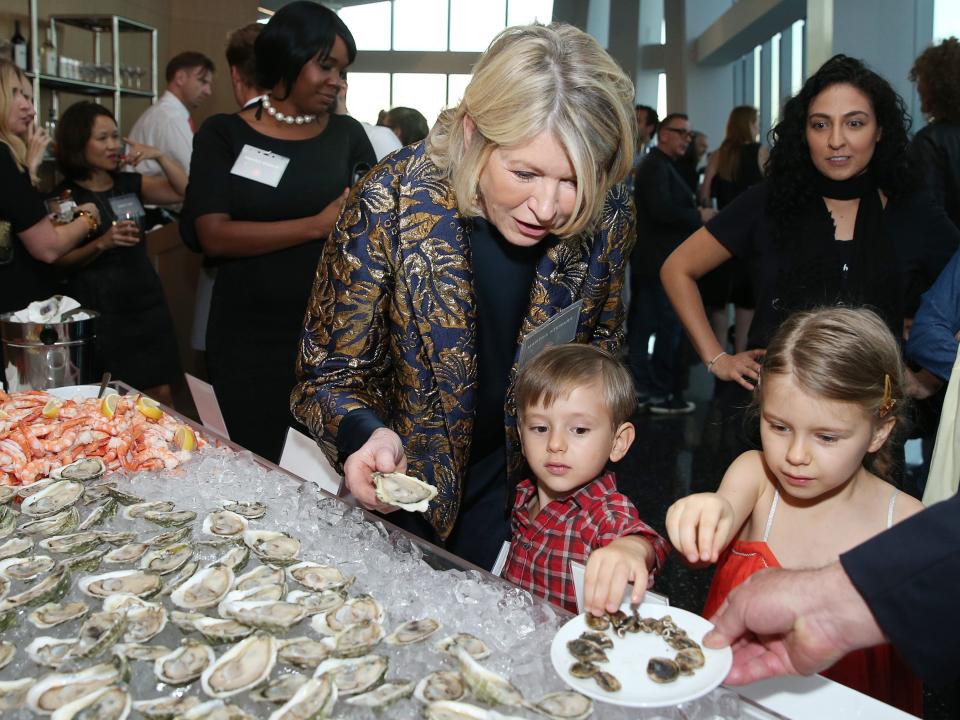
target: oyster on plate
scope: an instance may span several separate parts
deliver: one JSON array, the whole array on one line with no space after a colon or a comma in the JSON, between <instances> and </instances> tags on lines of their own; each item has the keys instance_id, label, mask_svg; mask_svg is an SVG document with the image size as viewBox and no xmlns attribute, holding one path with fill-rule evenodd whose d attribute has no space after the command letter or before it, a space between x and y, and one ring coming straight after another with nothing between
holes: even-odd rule
<instances>
[{"instance_id":1,"label":"oyster on plate","mask_svg":"<svg viewBox=\"0 0 960 720\"><path fill-rule=\"evenodd\" d=\"M373 472L376 496L382 502L412 512L423 512L427 510L430 502L437 496L437 488L421 480L399 473L387 473Z\"/></svg>"},{"instance_id":2,"label":"oyster on plate","mask_svg":"<svg viewBox=\"0 0 960 720\"><path fill-rule=\"evenodd\" d=\"M265 633L256 634L236 644L206 669L202 674L201 681L202 688L208 696L223 699L255 687L268 678L275 664L277 655L277 640L272 636Z\"/></svg>"}]
</instances>

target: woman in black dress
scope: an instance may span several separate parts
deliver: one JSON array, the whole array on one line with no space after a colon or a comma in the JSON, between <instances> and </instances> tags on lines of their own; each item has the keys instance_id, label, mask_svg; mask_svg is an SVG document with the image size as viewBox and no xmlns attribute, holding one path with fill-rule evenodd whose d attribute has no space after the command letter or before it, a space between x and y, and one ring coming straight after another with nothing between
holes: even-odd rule
<instances>
[{"instance_id":1,"label":"woman in black dress","mask_svg":"<svg viewBox=\"0 0 960 720\"><path fill-rule=\"evenodd\" d=\"M288 426L296 424L288 407L298 346L317 261L355 175L375 165L375 154L360 123L348 116L331 114L343 74L357 53L352 35L335 13L313 2L293 2L279 10L261 32L255 45L258 86L269 89L262 102L236 114L213 116L204 123L197 136L184 212L195 219L195 231L202 250L217 266L207 333L208 370L232 440L269 460L278 461Z\"/></svg>"},{"instance_id":2,"label":"woman in black dress","mask_svg":"<svg viewBox=\"0 0 960 720\"><path fill-rule=\"evenodd\" d=\"M718 149L710 157L700 191L700 202L705 207L710 207L716 197L716 207L721 210L748 188L762 180L763 167L769 155L767 148L756 141L759 132L757 108L751 106L738 106L733 109L728 118L724 140ZM735 307L735 323L734 346L737 353L746 349L748 329L752 321L755 304L754 292L746 264L737 258L733 258L700 279L700 291L716 335L721 345L726 346L729 326L727 305L732 302Z\"/></svg>"},{"instance_id":3,"label":"woman in black dress","mask_svg":"<svg viewBox=\"0 0 960 720\"><path fill-rule=\"evenodd\" d=\"M97 208L93 204L80 206L81 213L70 223L56 226L52 223L42 197L32 186L27 159L27 150L22 138L35 119L35 111L29 99L28 80L12 62L0 59L0 187L4 188L0 194L0 313L14 312L25 307L31 302L48 298L56 292L55 280L48 265L84 239L96 224L99 216Z\"/></svg>"},{"instance_id":4,"label":"woman in black dress","mask_svg":"<svg viewBox=\"0 0 960 720\"><path fill-rule=\"evenodd\" d=\"M154 147L121 140L115 119L109 110L92 102L80 102L66 109L57 127L57 162L65 180L53 191L57 196L68 190L77 202L92 202L99 208L101 221L86 242L57 261L67 272L67 292L84 306L98 311L97 344L100 364L116 378L134 386L166 405L172 405L171 385L181 374L172 322L157 274L148 257L142 235L142 203L169 204L181 201L187 180L184 170L177 162ZM156 160L165 174L152 176L117 171L122 160L135 165L144 160ZM123 142L127 143L128 157L123 157Z\"/></svg>"}]
</instances>

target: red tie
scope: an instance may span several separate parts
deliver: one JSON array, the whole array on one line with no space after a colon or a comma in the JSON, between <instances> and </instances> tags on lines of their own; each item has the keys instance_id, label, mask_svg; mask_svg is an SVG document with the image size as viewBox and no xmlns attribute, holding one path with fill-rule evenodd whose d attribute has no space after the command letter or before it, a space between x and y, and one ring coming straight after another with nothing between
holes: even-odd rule
<instances>
[{"instance_id":1,"label":"red tie","mask_svg":"<svg viewBox=\"0 0 960 720\"><path fill-rule=\"evenodd\" d=\"M188 116L188 120L191 131L195 134L197 130L196 124L192 116Z\"/></svg>"}]
</instances>

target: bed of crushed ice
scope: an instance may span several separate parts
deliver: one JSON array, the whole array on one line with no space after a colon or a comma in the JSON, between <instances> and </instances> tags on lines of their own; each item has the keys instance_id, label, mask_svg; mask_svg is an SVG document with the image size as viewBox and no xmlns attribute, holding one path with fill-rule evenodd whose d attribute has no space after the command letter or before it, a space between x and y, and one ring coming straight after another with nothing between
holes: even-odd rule
<instances>
[{"instance_id":1,"label":"bed of crushed ice","mask_svg":"<svg viewBox=\"0 0 960 720\"><path fill-rule=\"evenodd\" d=\"M443 623L440 630L424 642L399 648L382 643L372 651L390 657L385 679L403 678L417 681L434 670L456 670L456 660L433 649L437 639L459 632L469 632L484 640L494 653L481 664L507 677L533 702L548 693L566 688L551 667L549 648L554 634L568 618L519 588L475 570L436 569L424 560L424 550L399 531L391 532L356 508L322 495L313 485L256 464L248 453L209 448L175 471L111 475L120 488L148 500L173 500L178 509L194 510L199 514L192 525L194 541L203 538L200 528L205 515L229 500L260 501L269 507L265 517L250 521L250 529L283 530L302 541L300 559L337 565L345 574L357 576L349 594L370 593L386 608L386 632L409 619L432 617ZM596 703L593 718L630 719L710 720L753 716L740 703L737 694L721 688L702 699L672 709L634 710ZM46 630L38 630L24 617L34 608L26 608L15 626L0 634L0 639L12 641L18 649L13 662L0 672L0 681L42 676L52 671L32 663L22 649L39 634L62 638L76 637L80 619ZM193 694L203 699L199 681L178 689L164 685L153 676L153 662L131 661L130 690L134 700ZM421 718L421 703L412 697L396 702L380 713L338 702L332 716L342 718ZM135 530L143 537L165 530L142 519L128 520L119 513L99 529ZM82 601L99 611L100 602L77 591L78 578L133 566L102 566L94 573L74 572L72 589L61 602ZM257 717L265 718L279 706L252 701L243 693L227 700ZM176 648L185 635L170 622L151 643ZM225 550L196 545L195 557L204 564L216 560ZM316 637L306 619L283 635ZM530 718L538 717L527 710L499 707L503 715ZM27 709L3 713L10 720L34 717ZM295 669L277 662L270 679ZM246 571L260 562L252 555ZM168 610L175 609L168 596L163 599ZM218 657L230 646L217 646ZM23 586L15 582L11 592L18 592ZM81 508L81 518L92 507Z\"/></svg>"}]
</instances>

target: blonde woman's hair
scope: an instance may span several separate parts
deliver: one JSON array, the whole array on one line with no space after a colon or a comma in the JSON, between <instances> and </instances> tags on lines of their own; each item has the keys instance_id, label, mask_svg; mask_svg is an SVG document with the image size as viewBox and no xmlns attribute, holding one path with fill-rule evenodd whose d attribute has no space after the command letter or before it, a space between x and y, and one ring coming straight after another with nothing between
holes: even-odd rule
<instances>
[{"instance_id":1,"label":"blonde woman's hair","mask_svg":"<svg viewBox=\"0 0 960 720\"><path fill-rule=\"evenodd\" d=\"M859 404L869 415L886 419L902 417L904 411L905 399L905 370L897 341L882 319L872 310L834 307L793 314L778 330L768 347L762 365L757 393L761 403L764 380L773 375L792 375L799 386L812 395L832 400ZM869 469L887 480L894 465L889 441L866 462Z\"/></svg>"},{"instance_id":2,"label":"blonde woman's hair","mask_svg":"<svg viewBox=\"0 0 960 720\"><path fill-rule=\"evenodd\" d=\"M614 430L630 418L636 409L637 402L632 378L628 370L610 354L596 346L575 343L550 347L542 351L527 363L519 373L514 388L514 396L518 414L522 417L527 409L537 404L550 407L557 398L564 397L577 388L599 381L604 404L611 414L612 425Z\"/></svg>"},{"instance_id":3,"label":"blonde woman's hair","mask_svg":"<svg viewBox=\"0 0 960 720\"><path fill-rule=\"evenodd\" d=\"M460 212L469 217L482 215L478 186L479 177L492 151L498 147L513 147L524 144L545 131L550 131L567 152L577 179L576 205L571 218L554 232L562 238L592 229L598 223L608 189L625 178L632 167L636 130L633 83L593 37L573 26L557 23L546 26L537 24L507 28L498 35L481 57L459 105L443 112L426 140L429 157L450 179ZM467 147L463 118L470 117L476 128Z\"/></svg>"},{"instance_id":4,"label":"blonde woman's hair","mask_svg":"<svg viewBox=\"0 0 960 720\"><path fill-rule=\"evenodd\" d=\"M739 171L740 148L745 144L751 143L756 141L752 126L758 119L758 109L752 106L738 106L733 109L728 117L724 139L718 150L717 173L722 179L729 181L736 181Z\"/></svg>"},{"instance_id":5,"label":"blonde woman's hair","mask_svg":"<svg viewBox=\"0 0 960 720\"><path fill-rule=\"evenodd\" d=\"M0 59L0 142L6 145L19 168L26 170L26 147L24 141L9 129L7 125L10 112L13 102L13 86L28 82L23 72L11 61Z\"/></svg>"}]
</instances>

